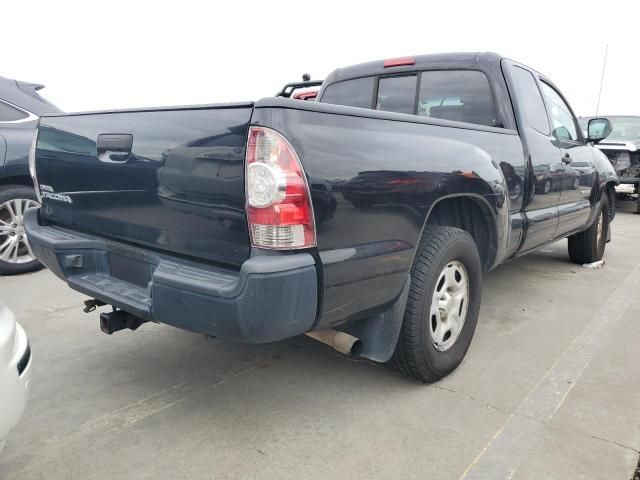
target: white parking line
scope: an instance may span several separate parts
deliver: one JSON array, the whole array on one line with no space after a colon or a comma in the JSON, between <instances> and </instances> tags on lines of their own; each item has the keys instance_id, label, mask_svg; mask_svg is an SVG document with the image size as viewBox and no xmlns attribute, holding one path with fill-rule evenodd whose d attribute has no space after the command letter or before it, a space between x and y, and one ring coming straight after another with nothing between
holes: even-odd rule
<instances>
[{"instance_id":1,"label":"white parking line","mask_svg":"<svg viewBox=\"0 0 640 480\"><path fill-rule=\"evenodd\" d=\"M588 365L599 346L599 339L621 319L627 307L638 293L640 285L640 265L637 265L594 315L578 337L577 336L518 407L495 433L493 437L463 473L460 479L511 479L544 432L545 424L552 418Z\"/></svg>"}]
</instances>

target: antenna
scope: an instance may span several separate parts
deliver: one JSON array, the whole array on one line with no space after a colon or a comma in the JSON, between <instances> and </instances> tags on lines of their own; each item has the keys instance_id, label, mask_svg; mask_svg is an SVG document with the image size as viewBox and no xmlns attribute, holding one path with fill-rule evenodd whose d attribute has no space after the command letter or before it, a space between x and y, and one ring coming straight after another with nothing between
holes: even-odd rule
<instances>
[{"instance_id":1,"label":"antenna","mask_svg":"<svg viewBox=\"0 0 640 480\"><path fill-rule=\"evenodd\" d=\"M601 79L599 92L598 94L598 98L595 115L596 117L598 114L599 108L604 78L606 65L608 50L608 43L605 48L604 60L603 63Z\"/></svg>"}]
</instances>

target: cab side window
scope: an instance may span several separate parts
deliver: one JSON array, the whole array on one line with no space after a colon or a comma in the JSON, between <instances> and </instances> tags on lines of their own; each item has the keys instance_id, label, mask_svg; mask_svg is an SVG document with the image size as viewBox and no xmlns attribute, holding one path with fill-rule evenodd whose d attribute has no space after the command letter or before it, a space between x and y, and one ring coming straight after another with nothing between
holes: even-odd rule
<instances>
[{"instance_id":1,"label":"cab side window","mask_svg":"<svg viewBox=\"0 0 640 480\"><path fill-rule=\"evenodd\" d=\"M523 108L525 115L529 125L538 132L545 135L549 135L550 131L550 127L546 109L543 99L534 77L530 72L515 65L512 70L512 75L517 92L520 99L519 105Z\"/></svg>"},{"instance_id":2,"label":"cab side window","mask_svg":"<svg viewBox=\"0 0 640 480\"><path fill-rule=\"evenodd\" d=\"M547 103L552 123L552 134L557 140L576 141L580 141L575 120L569 107L556 90L542 80L541 86L545 99Z\"/></svg>"},{"instance_id":3,"label":"cab side window","mask_svg":"<svg viewBox=\"0 0 640 480\"><path fill-rule=\"evenodd\" d=\"M489 126L498 126L494 102L489 82L485 74L479 71L467 70L444 70L442 71L422 71L418 98L417 115L425 117L457 121Z\"/></svg>"}]
</instances>

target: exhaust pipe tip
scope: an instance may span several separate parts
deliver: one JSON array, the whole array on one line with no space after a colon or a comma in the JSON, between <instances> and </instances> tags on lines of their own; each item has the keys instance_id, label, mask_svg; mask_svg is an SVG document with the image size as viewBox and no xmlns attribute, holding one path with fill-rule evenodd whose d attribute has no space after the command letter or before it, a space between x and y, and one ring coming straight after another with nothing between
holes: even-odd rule
<instances>
[{"instance_id":1,"label":"exhaust pipe tip","mask_svg":"<svg viewBox=\"0 0 640 480\"><path fill-rule=\"evenodd\" d=\"M357 338L357 341L353 343L352 347L351 348L350 355L356 356L360 356L363 350L363 344L361 340Z\"/></svg>"},{"instance_id":2,"label":"exhaust pipe tip","mask_svg":"<svg viewBox=\"0 0 640 480\"><path fill-rule=\"evenodd\" d=\"M325 330L319 330L305 333L306 335L329 346L346 355L359 355L362 353L363 347L362 343L360 339L344 332L332 329L327 329Z\"/></svg>"}]
</instances>

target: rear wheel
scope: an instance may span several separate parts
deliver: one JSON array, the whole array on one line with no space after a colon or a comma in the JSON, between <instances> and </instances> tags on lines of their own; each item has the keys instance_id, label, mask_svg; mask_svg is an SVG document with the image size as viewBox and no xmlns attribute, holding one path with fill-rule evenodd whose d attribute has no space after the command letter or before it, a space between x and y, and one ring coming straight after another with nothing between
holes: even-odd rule
<instances>
[{"instance_id":1,"label":"rear wheel","mask_svg":"<svg viewBox=\"0 0 640 480\"><path fill-rule=\"evenodd\" d=\"M24 227L23 216L26 209L35 207L39 205L33 188L19 185L5 186L0 191L0 274L18 274L36 270L42 268L31 250Z\"/></svg>"},{"instance_id":2,"label":"rear wheel","mask_svg":"<svg viewBox=\"0 0 640 480\"><path fill-rule=\"evenodd\" d=\"M610 214L607 193L603 192L598 213L595 220L587 230L573 235L568 238L568 250L570 258L573 262L581 264L595 262L601 260L604 254L609 228L609 222Z\"/></svg>"},{"instance_id":3,"label":"rear wheel","mask_svg":"<svg viewBox=\"0 0 640 480\"><path fill-rule=\"evenodd\" d=\"M475 330L480 306L482 273L480 257L474 241L468 233L458 228L430 226L425 229L412 270L411 285L400 336L391 362L392 366L406 376L424 382L434 382L452 372L462 361L468 349Z\"/></svg>"}]
</instances>

